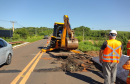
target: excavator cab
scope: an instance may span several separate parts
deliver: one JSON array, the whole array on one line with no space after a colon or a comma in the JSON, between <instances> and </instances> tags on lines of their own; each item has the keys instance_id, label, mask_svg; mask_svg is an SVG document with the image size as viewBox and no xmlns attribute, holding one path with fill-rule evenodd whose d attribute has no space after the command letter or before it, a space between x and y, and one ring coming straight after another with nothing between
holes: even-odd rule
<instances>
[{"instance_id":1,"label":"excavator cab","mask_svg":"<svg viewBox=\"0 0 130 84\"><path fill-rule=\"evenodd\" d=\"M64 24L64 23L55 22L54 25L53 36L51 36L50 47L53 48L56 46L56 42L58 39L59 42L58 43L60 44L62 32L63 32ZM59 47L60 47L60 46L59 45Z\"/></svg>"},{"instance_id":2,"label":"excavator cab","mask_svg":"<svg viewBox=\"0 0 130 84\"><path fill-rule=\"evenodd\" d=\"M56 22L54 23L54 27L53 36L55 36L58 40L58 38L61 39L62 31L63 33L64 23L60 23ZM66 31L66 37L68 37L68 33Z\"/></svg>"},{"instance_id":3,"label":"excavator cab","mask_svg":"<svg viewBox=\"0 0 130 84\"><path fill-rule=\"evenodd\" d=\"M56 22L54 24L54 29L53 36L57 37L61 37L61 36L63 29L64 23L60 23Z\"/></svg>"}]
</instances>

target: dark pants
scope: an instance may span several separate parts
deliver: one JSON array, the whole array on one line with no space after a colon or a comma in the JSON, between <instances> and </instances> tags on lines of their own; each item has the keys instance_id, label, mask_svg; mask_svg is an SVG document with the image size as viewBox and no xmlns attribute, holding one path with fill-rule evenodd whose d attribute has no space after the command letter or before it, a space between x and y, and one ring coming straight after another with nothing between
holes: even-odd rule
<instances>
[{"instance_id":1,"label":"dark pants","mask_svg":"<svg viewBox=\"0 0 130 84\"><path fill-rule=\"evenodd\" d=\"M116 80L117 67L117 63L105 62L103 62L103 70L104 80L104 84L114 84Z\"/></svg>"}]
</instances>

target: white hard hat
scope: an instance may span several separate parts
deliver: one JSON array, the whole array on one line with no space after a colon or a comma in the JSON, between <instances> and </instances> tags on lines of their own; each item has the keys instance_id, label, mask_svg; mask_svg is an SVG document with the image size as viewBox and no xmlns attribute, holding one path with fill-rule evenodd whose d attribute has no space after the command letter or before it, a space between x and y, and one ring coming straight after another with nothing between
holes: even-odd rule
<instances>
[{"instance_id":1,"label":"white hard hat","mask_svg":"<svg viewBox=\"0 0 130 84\"><path fill-rule=\"evenodd\" d=\"M112 33L117 34L117 31L115 30L111 30L109 33L109 34Z\"/></svg>"}]
</instances>

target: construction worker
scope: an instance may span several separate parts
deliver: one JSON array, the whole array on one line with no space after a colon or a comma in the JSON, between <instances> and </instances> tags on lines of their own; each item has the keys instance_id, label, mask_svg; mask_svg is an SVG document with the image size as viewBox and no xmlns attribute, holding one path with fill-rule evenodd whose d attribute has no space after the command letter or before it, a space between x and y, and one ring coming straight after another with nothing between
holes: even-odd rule
<instances>
[{"instance_id":1,"label":"construction worker","mask_svg":"<svg viewBox=\"0 0 130 84\"><path fill-rule=\"evenodd\" d=\"M116 30L111 30L109 33L109 40L106 40L103 44L100 51L99 52L99 62L102 63L103 67L104 82L104 84L114 84L116 80L117 66L117 65L119 62L120 58L122 55L122 45L120 41L116 40L117 33Z\"/></svg>"},{"instance_id":2,"label":"construction worker","mask_svg":"<svg viewBox=\"0 0 130 84\"><path fill-rule=\"evenodd\" d=\"M129 73L127 77L126 82L128 84L130 84L130 40L128 40L127 47L127 54L129 57L128 61L126 61L126 63L122 66L125 70L129 70Z\"/></svg>"},{"instance_id":3,"label":"construction worker","mask_svg":"<svg viewBox=\"0 0 130 84\"><path fill-rule=\"evenodd\" d=\"M129 73L127 77L126 82L128 84L130 84L130 59L127 61L126 62L122 67L127 70L129 70Z\"/></svg>"},{"instance_id":4,"label":"construction worker","mask_svg":"<svg viewBox=\"0 0 130 84\"><path fill-rule=\"evenodd\" d=\"M128 40L127 47L127 55L130 56L130 40Z\"/></svg>"}]
</instances>

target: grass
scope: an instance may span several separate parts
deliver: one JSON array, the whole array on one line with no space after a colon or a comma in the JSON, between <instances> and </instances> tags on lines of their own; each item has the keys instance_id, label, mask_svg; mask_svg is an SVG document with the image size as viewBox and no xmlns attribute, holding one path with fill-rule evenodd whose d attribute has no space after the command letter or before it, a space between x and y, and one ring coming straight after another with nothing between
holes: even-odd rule
<instances>
[{"instance_id":1,"label":"grass","mask_svg":"<svg viewBox=\"0 0 130 84\"><path fill-rule=\"evenodd\" d=\"M40 40L44 38L44 36L32 36L31 38L29 37L26 39L20 38L16 40L12 39L12 42L20 41L29 42L34 42ZM6 39L2 38L6 41L9 42L11 42L11 39ZM19 45L21 44L19 43L15 44L12 44L12 46Z\"/></svg>"},{"instance_id":2,"label":"grass","mask_svg":"<svg viewBox=\"0 0 130 84\"><path fill-rule=\"evenodd\" d=\"M20 38L16 40L12 40L12 42L18 41L31 42L37 41L43 39L45 37L43 36L34 36L30 38L29 36L27 39ZM9 39L8 42L10 41Z\"/></svg>"},{"instance_id":3,"label":"grass","mask_svg":"<svg viewBox=\"0 0 130 84\"><path fill-rule=\"evenodd\" d=\"M15 40L11 41L13 42L18 41L30 42L34 42L40 40L44 38L44 36L34 36L30 38L29 36L27 39L22 39L22 38ZM12 46L20 45L20 43L16 44L12 44Z\"/></svg>"},{"instance_id":4,"label":"grass","mask_svg":"<svg viewBox=\"0 0 130 84\"><path fill-rule=\"evenodd\" d=\"M94 40L93 44L91 41L85 41L83 42L79 42L79 46L78 49L84 52L85 51L99 51L101 47L101 45L102 45L104 41L95 42Z\"/></svg>"},{"instance_id":5,"label":"grass","mask_svg":"<svg viewBox=\"0 0 130 84\"><path fill-rule=\"evenodd\" d=\"M44 38L44 36L33 36L33 37L25 39L21 39L21 41L30 42L32 42L40 40Z\"/></svg>"},{"instance_id":6,"label":"grass","mask_svg":"<svg viewBox=\"0 0 130 84\"><path fill-rule=\"evenodd\" d=\"M16 44L12 44L13 47L17 45L18 45L22 44L20 43Z\"/></svg>"}]
</instances>

